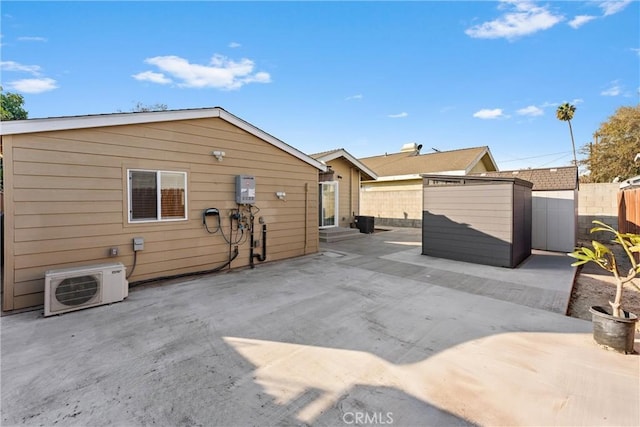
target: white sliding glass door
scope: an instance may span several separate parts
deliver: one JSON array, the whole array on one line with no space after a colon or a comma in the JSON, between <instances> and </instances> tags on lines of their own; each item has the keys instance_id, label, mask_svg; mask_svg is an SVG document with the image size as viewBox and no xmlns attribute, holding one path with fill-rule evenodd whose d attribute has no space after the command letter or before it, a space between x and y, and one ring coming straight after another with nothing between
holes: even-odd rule
<instances>
[{"instance_id":1,"label":"white sliding glass door","mask_svg":"<svg viewBox=\"0 0 640 427\"><path fill-rule=\"evenodd\" d=\"M319 206L319 224L320 228L336 227L338 224L337 220L338 216L338 182L335 181L319 182L319 197L320 201Z\"/></svg>"}]
</instances>

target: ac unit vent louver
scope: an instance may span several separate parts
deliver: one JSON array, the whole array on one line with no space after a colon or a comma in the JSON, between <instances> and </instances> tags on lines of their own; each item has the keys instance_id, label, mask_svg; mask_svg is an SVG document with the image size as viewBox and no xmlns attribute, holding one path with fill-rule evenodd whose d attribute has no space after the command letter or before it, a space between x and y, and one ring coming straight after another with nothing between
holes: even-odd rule
<instances>
[{"instance_id":1,"label":"ac unit vent louver","mask_svg":"<svg viewBox=\"0 0 640 427\"><path fill-rule=\"evenodd\" d=\"M82 276L66 278L56 287L55 293L55 297L58 302L67 306L73 307L86 304L94 298L99 296L101 277L93 276L87 275L89 276Z\"/></svg>"},{"instance_id":2,"label":"ac unit vent louver","mask_svg":"<svg viewBox=\"0 0 640 427\"><path fill-rule=\"evenodd\" d=\"M122 263L114 263L46 271L45 276L45 316L53 315L90 307L121 301L128 296L128 283L126 279L126 269Z\"/></svg>"}]
</instances>

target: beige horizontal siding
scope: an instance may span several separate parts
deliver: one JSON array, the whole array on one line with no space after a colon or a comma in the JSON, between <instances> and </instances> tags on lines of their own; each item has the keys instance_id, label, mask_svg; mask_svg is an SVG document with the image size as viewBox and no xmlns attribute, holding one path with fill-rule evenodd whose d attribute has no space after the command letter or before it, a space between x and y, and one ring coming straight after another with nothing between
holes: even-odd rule
<instances>
[{"instance_id":1,"label":"beige horizontal siding","mask_svg":"<svg viewBox=\"0 0 640 427\"><path fill-rule=\"evenodd\" d=\"M7 221L12 230L6 234L3 310L9 310L42 304L45 270L110 262L121 262L130 270L133 263L132 238L145 238L145 249L138 253L137 265L130 282L210 269L226 261L230 248L220 234L208 234L202 224L202 210L211 207L220 208L224 233L229 234L229 212L235 208L235 176L242 174L256 176L257 206L261 210L254 209L256 239L262 239L259 216L267 222L267 253L269 261L318 252L317 209L317 169L281 150L220 119L202 119L188 121L60 131L4 137L6 199L10 201L13 214ZM127 168L187 171L188 176L187 201L187 220L144 223L127 223ZM249 240L247 235L239 245L240 255L231 265L238 268L249 264ZM210 154L214 150L226 151L222 163ZM286 202L276 199L276 191L286 191ZM216 229L217 219L208 217L209 229ZM108 257L110 247L118 248L119 256Z\"/></svg>"},{"instance_id":2,"label":"beige horizontal siding","mask_svg":"<svg viewBox=\"0 0 640 427\"><path fill-rule=\"evenodd\" d=\"M14 212L17 215L30 215L45 211L49 214L65 214L88 213L93 213L100 212L104 213L113 212L122 212L122 200L115 201L57 201L53 204L49 202L22 202L15 207Z\"/></svg>"},{"instance_id":3,"label":"beige horizontal siding","mask_svg":"<svg viewBox=\"0 0 640 427\"><path fill-rule=\"evenodd\" d=\"M481 229L484 234L507 241L511 240L513 211L512 203L513 197L511 182L492 185L473 185L459 186L455 185L431 186L425 186L423 198L424 211L434 215L444 214L450 222L449 226L443 225L433 233L449 233L459 229L459 224L465 224L471 229ZM447 239L443 234L442 238Z\"/></svg>"}]
</instances>

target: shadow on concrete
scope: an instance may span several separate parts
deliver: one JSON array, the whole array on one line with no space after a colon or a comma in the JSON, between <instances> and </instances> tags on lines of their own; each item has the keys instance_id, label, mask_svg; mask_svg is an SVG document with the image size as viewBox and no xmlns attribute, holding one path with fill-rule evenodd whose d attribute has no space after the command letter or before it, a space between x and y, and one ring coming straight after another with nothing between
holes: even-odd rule
<instances>
[{"instance_id":1,"label":"shadow on concrete","mask_svg":"<svg viewBox=\"0 0 640 427\"><path fill-rule=\"evenodd\" d=\"M503 267L514 268L531 255L531 223L525 224L520 221L489 220L485 219L478 225L490 231L494 234L482 231L467 223L460 223L452 220L445 215L438 215L423 211L422 254L427 255L461 261ZM502 238L495 237L496 235L505 236Z\"/></svg>"},{"instance_id":2,"label":"shadow on concrete","mask_svg":"<svg viewBox=\"0 0 640 427\"><path fill-rule=\"evenodd\" d=\"M394 425L545 424L579 425L607 413L609 424L624 424L638 413L614 411L616 403L637 409L638 390L616 399L604 399L611 391L611 374L601 367L616 366L615 390L637 386L637 366L599 349L591 350L589 323L517 304L437 286L426 282L341 264L336 259L319 254L162 286L135 287L126 301L45 319L39 310L1 318L2 425L212 425L235 426L258 425L350 425L343 417L349 411L381 417L391 411ZM360 254L401 252L420 235L392 232L360 238ZM428 274L424 267L397 263L400 269L415 268L414 276ZM599 396L606 406L587 405ZM351 248L354 242L340 242L340 249ZM585 398L583 390L593 390ZM372 263L385 261L374 257Z\"/></svg>"}]
</instances>

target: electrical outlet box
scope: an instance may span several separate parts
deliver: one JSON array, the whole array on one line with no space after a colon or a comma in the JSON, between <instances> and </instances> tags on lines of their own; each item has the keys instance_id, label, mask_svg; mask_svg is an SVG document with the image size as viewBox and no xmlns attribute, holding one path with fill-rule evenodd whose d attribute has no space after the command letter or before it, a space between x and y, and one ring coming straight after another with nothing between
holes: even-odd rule
<instances>
[{"instance_id":1,"label":"electrical outlet box","mask_svg":"<svg viewBox=\"0 0 640 427\"><path fill-rule=\"evenodd\" d=\"M117 247L113 247L109 249L109 256L113 257L118 256L118 249Z\"/></svg>"},{"instance_id":2,"label":"electrical outlet box","mask_svg":"<svg viewBox=\"0 0 640 427\"><path fill-rule=\"evenodd\" d=\"M140 251L144 250L144 238L140 237L137 237L133 238L133 250L136 251Z\"/></svg>"},{"instance_id":3,"label":"electrical outlet box","mask_svg":"<svg viewBox=\"0 0 640 427\"><path fill-rule=\"evenodd\" d=\"M255 204L256 193L255 184L255 177L246 175L237 175L236 178L236 204L246 204L251 205Z\"/></svg>"}]
</instances>

